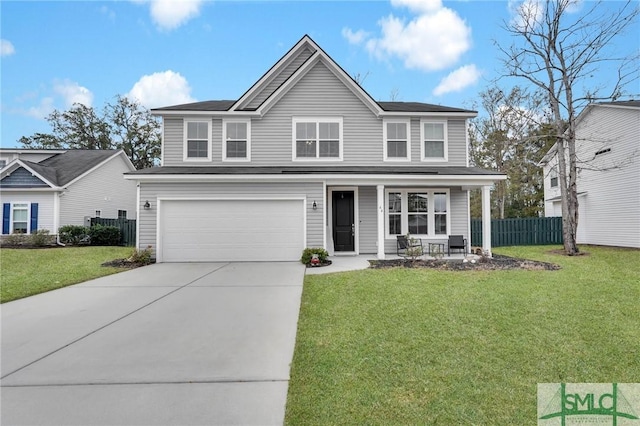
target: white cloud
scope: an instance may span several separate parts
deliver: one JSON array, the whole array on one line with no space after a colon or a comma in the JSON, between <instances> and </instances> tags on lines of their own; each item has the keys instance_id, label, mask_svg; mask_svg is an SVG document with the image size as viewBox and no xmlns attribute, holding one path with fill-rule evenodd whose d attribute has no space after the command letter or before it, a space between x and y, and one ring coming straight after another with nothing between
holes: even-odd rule
<instances>
[{"instance_id":1,"label":"white cloud","mask_svg":"<svg viewBox=\"0 0 640 426\"><path fill-rule=\"evenodd\" d=\"M351 44L356 44L354 45L361 44L369 35L369 33L363 30L359 30L355 32L346 26L342 31L342 36Z\"/></svg>"},{"instance_id":2,"label":"white cloud","mask_svg":"<svg viewBox=\"0 0 640 426\"><path fill-rule=\"evenodd\" d=\"M0 56L2 57L9 56L15 53L15 49L12 43L9 41L5 39L1 39L0 42Z\"/></svg>"},{"instance_id":3,"label":"white cloud","mask_svg":"<svg viewBox=\"0 0 640 426\"><path fill-rule=\"evenodd\" d=\"M512 16L510 24L519 30L523 30L535 28L540 24L545 10L545 5L539 0L509 0L508 5L509 10Z\"/></svg>"},{"instance_id":4,"label":"white cloud","mask_svg":"<svg viewBox=\"0 0 640 426\"><path fill-rule=\"evenodd\" d=\"M190 96L191 89L187 80L180 74L170 70L159 72L141 77L135 84L127 96L128 97L136 100L148 108L153 108L193 102L196 100Z\"/></svg>"},{"instance_id":5,"label":"white cloud","mask_svg":"<svg viewBox=\"0 0 640 426\"><path fill-rule=\"evenodd\" d=\"M88 107L92 107L93 97L93 93L88 89L75 82L68 80L54 82L54 92L63 97L66 108L70 108L73 104L77 103L82 104Z\"/></svg>"},{"instance_id":6,"label":"white cloud","mask_svg":"<svg viewBox=\"0 0 640 426\"><path fill-rule=\"evenodd\" d=\"M410 18L402 18L392 14L379 20L380 35L371 37L368 33L362 30L354 31L349 28L343 28L342 35L352 44L364 44L367 50L374 56L380 60L385 60L397 58L403 61L405 67L427 71L441 70L453 66L459 61L463 54L472 47L471 29L461 17L453 10L443 6L441 0L391 0L392 6L398 8L406 8L414 15Z\"/></svg>"},{"instance_id":7,"label":"white cloud","mask_svg":"<svg viewBox=\"0 0 640 426\"><path fill-rule=\"evenodd\" d=\"M150 11L152 19L160 29L169 31L177 28L188 21L192 18L199 15L201 6L204 0L149 0L150 7ZM141 1L137 0L136 3L141 3Z\"/></svg>"},{"instance_id":8,"label":"white cloud","mask_svg":"<svg viewBox=\"0 0 640 426\"><path fill-rule=\"evenodd\" d=\"M458 92L476 83L480 77L481 73L474 64L470 64L461 67L448 74L444 79L442 79L438 86L434 89L433 94L437 96L452 92Z\"/></svg>"},{"instance_id":9,"label":"white cloud","mask_svg":"<svg viewBox=\"0 0 640 426\"><path fill-rule=\"evenodd\" d=\"M25 110L19 110L16 112L35 118L40 119L44 119L55 110L53 97L46 97L41 99L39 104L37 106L31 107Z\"/></svg>"}]
</instances>

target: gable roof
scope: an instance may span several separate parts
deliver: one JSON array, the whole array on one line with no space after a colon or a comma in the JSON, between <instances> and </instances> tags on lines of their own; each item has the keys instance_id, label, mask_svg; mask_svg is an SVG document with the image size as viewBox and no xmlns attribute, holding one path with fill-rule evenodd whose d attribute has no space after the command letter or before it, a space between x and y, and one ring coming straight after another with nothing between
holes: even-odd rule
<instances>
[{"instance_id":1,"label":"gable roof","mask_svg":"<svg viewBox=\"0 0 640 426\"><path fill-rule=\"evenodd\" d=\"M178 105L152 109L153 113L160 115L179 115L183 113L190 113L201 114L211 113L249 115L261 116L283 96L318 63L322 63L357 97L377 116L390 115L400 115L410 113L418 115L425 114L450 114L473 118L478 112L464 109L414 102L377 102L338 64L318 45L306 34L236 101L224 100L215 100Z\"/></svg>"},{"instance_id":2,"label":"gable roof","mask_svg":"<svg viewBox=\"0 0 640 426\"><path fill-rule=\"evenodd\" d=\"M52 187L63 187L73 182L91 170L114 157L118 155L124 155L123 150L70 150L56 154L38 163L19 159L15 160L2 171L1 178L4 178L18 168L23 167ZM132 165L130 170L134 170Z\"/></svg>"}]
</instances>

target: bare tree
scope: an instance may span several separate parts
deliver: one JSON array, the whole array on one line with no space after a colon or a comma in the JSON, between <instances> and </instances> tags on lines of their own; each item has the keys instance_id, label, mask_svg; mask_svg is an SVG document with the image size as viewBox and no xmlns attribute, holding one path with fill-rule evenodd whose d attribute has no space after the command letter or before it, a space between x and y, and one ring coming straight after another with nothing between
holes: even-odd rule
<instances>
[{"instance_id":1,"label":"bare tree","mask_svg":"<svg viewBox=\"0 0 640 426\"><path fill-rule=\"evenodd\" d=\"M370 74L370 71L367 71L367 72L363 74L359 72L355 73L352 77L357 84L362 87L363 87L364 82Z\"/></svg>"},{"instance_id":2,"label":"bare tree","mask_svg":"<svg viewBox=\"0 0 640 426\"><path fill-rule=\"evenodd\" d=\"M564 249L569 256L578 253L576 239L578 219L576 136L577 113L589 103L600 100L615 100L620 97L626 84L637 79L637 58L616 56L613 40L626 31L636 21L639 11L636 2L628 1L616 10L605 8L601 2L591 3L574 0L523 1L514 20L504 24L505 29L514 37L514 43L508 47L497 45L504 56L503 62L507 76L525 79L543 92L548 104L558 164L558 175L562 201ZM590 78L607 62L615 63L618 73L607 80L608 86L588 87ZM579 7L586 7L582 12Z\"/></svg>"}]
</instances>

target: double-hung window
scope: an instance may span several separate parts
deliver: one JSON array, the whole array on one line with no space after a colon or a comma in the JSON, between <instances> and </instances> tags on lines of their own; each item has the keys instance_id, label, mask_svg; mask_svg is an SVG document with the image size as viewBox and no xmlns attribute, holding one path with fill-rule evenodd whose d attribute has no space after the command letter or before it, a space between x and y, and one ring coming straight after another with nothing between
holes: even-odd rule
<instances>
[{"instance_id":1,"label":"double-hung window","mask_svg":"<svg viewBox=\"0 0 640 426\"><path fill-rule=\"evenodd\" d=\"M386 121L383 123L384 143L383 152L384 150L384 161L406 161L410 160L409 122L408 120L405 121Z\"/></svg>"},{"instance_id":2,"label":"double-hung window","mask_svg":"<svg viewBox=\"0 0 640 426\"><path fill-rule=\"evenodd\" d=\"M433 121L421 120L421 156L422 161L447 161L448 155L447 130L447 125L446 121Z\"/></svg>"},{"instance_id":3,"label":"double-hung window","mask_svg":"<svg viewBox=\"0 0 640 426\"><path fill-rule=\"evenodd\" d=\"M324 160L342 160L342 118L336 118L316 119L298 118L293 118L293 160L319 159Z\"/></svg>"},{"instance_id":4,"label":"double-hung window","mask_svg":"<svg viewBox=\"0 0 640 426\"><path fill-rule=\"evenodd\" d=\"M550 186L551 188L555 188L558 187L558 172L556 167L553 167L550 171L549 175L550 177Z\"/></svg>"},{"instance_id":5,"label":"double-hung window","mask_svg":"<svg viewBox=\"0 0 640 426\"><path fill-rule=\"evenodd\" d=\"M389 238L399 235L409 234L422 237L436 237L448 235L449 226L449 190L405 189L393 189L386 192L387 213L386 211L387 234Z\"/></svg>"},{"instance_id":6,"label":"double-hung window","mask_svg":"<svg viewBox=\"0 0 640 426\"><path fill-rule=\"evenodd\" d=\"M21 233L25 234L28 233L29 211L29 203L12 203L12 222L11 233Z\"/></svg>"},{"instance_id":7,"label":"double-hung window","mask_svg":"<svg viewBox=\"0 0 640 426\"><path fill-rule=\"evenodd\" d=\"M211 161L211 120L193 120L184 120L184 138L185 142L184 147L184 161Z\"/></svg>"},{"instance_id":8,"label":"double-hung window","mask_svg":"<svg viewBox=\"0 0 640 426\"><path fill-rule=\"evenodd\" d=\"M248 120L225 120L223 123L223 161L250 161L251 145L250 136L251 138L250 121Z\"/></svg>"}]
</instances>

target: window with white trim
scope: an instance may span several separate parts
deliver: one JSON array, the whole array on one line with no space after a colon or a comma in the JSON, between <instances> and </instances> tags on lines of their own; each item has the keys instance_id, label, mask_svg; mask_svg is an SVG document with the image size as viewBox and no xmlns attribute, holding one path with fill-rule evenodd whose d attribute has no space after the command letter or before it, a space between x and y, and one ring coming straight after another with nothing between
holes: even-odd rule
<instances>
[{"instance_id":1,"label":"window with white trim","mask_svg":"<svg viewBox=\"0 0 640 426\"><path fill-rule=\"evenodd\" d=\"M12 212L11 216L12 220L11 227L11 233L20 233L27 234L29 229L29 203L12 203Z\"/></svg>"},{"instance_id":2,"label":"window with white trim","mask_svg":"<svg viewBox=\"0 0 640 426\"><path fill-rule=\"evenodd\" d=\"M118 210L118 219L127 219L127 211L125 210Z\"/></svg>"},{"instance_id":3,"label":"window with white trim","mask_svg":"<svg viewBox=\"0 0 640 426\"><path fill-rule=\"evenodd\" d=\"M447 121L431 121L421 120L421 156L422 161L447 161L448 155L447 126Z\"/></svg>"},{"instance_id":4,"label":"window with white trim","mask_svg":"<svg viewBox=\"0 0 640 426\"><path fill-rule=\"evenodd\" d=\"M387 206L386 217L386 229L388 239L395 236L409 234L420 237L433 237L446 236L450 227L449 205L450 201L448 189L428 189L392 189L386 191L386 202Z\"/></svg>"},{"instance_id":5,"label":"window with white trim","mask_svg":"<svg viewBox=\"0 0 640 426\"><path fill-rule=\"evenodd\" d=\"M191 161L204 161L211 160L211 120L184 120L184 139L185 143L184 148L184 160Z\"/></svg>"},{"instance_id":6,"label":"window with white trim","mask_svg":"<svg viewBox=\"0 0 640 426\"><path fill-rule=\"evenodd\" d=\"M250 121L233 120L225 121L223 123L223 161L250 161L251 144L250 143Z\"/></svg>"},{"instance_id":7,"label":"window with white trim","mask_svg":"<svg viewBox=\"0 0 640 426\"><path fill-rule=\"evenodd\" d=\"M336 118L316 119L298 118L293 118L293 160L300 160L316 159L327 160L342 160L342 118Z\"/></svg>"},{"instance_id":8,"label":"window with white trim","mask_svg":"<svg viewBox=\"0 0 640 426\"><path fill-rule=\"evenodd\" d=\"M549 177L550 175L550 186L551 188L555 188L558 187L558 176L557 169L558 168L554 167L550 170Z\"/></svg>"},{"instance_id":9,"label":"window with white trim","mask_svg":"<svg viewBox=\"0 0 640 426\"><path fill-rule=\"evenodd\" d=\"M409 121L386 121L383 123L384 157L384 161L405 161L410 160Z\"/></svg>"}]
</instances>

